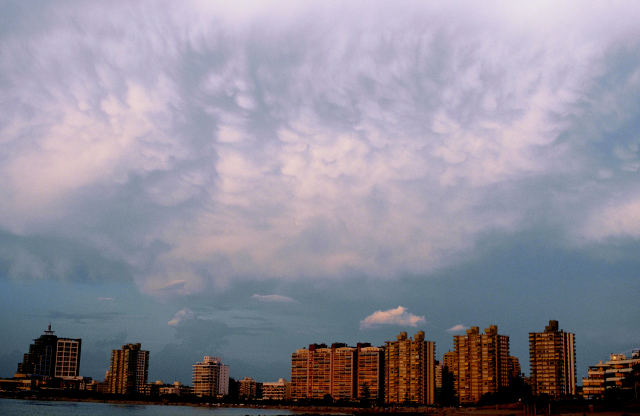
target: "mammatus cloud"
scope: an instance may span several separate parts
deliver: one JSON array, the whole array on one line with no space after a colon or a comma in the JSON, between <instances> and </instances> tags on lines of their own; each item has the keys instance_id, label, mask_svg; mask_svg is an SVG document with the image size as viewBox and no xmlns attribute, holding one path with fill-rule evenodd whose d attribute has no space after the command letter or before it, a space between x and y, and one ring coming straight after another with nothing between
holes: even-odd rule
<instances>
[{"instance_id":1,"label":"mammatus cloud","mask_svg":"<svg viewBox=\"0 0 640 416\"><path fill-rule=\"evenodd\" d=\"M253 294L251 297L261 302L266 302L289 303L294 303L298 301L290 297L276 294L261 295L259 294Z\"/></svg>"},{"instance_id":2,"label":"mammatus cloud","mask_svg":"<svg viewBox=\"0 0 640 416\"><path fill-rule=\"evenodd\" d=\"M419 316L409 313L405 307L399 306L396 308L383 311L379 310L368 316L360 322L360 328L365 329L375 327L381 325L386 325L407 326L416 327L418 323L425 323L425 316Z\"/></svg>"},{"instance_id":3,"label":"mammatus cloud","mask_svg":"<svg viewBox=\"0 0 640 416\"><path fill-rule=\"evenodd\" d=\"M469 328L468 327L462 324L457 324L452 327L446 330L447 332L452 333L456 333L465 331Z\"/></svg>"},{"instance_id":4,"label":"mammatus cloud","mask_svg":"<svg viewBox=\"0 0 640 416\"><path fill-rule=\"evenodd\" d=\"M287 279L342 278L357 275L391 278L408 274L424 276L473 252L479 236L546 227L599 244L612 235L639 239L636 203L620 200L618 195L638 195L638 139L633 120L640 118L640 84L634 52L640 47L636 3L594 4L589 7L515 7L507 2L462 15L459 7L411 1L400 9L385 2L342 5L299 2L247 9L187 1L164 8L154 3L72 2L25 11L26 5L16 5L0 33L0 85L4 99L0 104L0 233L16 244L0 246L0 273L16 278L51 276L132 276L143 291L161 295L184 295L225 288L236 279ZM104 260L88 262L77 253L51 254L54 240L86 248ZM599 214L620 216L620 221L599 220ZM607 31L602 22L616 22Z\"/></svg>"},{"instance_id":5,"label":"mammatus cloud","mask_svg":"<svg viewBox=\"0 0 640 416\"><path fill-rule=\"evenodd\" d=\"M192 319L194 318L194 314L191 310L187 308L183 308L175 313L172 319L168 321L168 325L171 326L176 326L180 324L182 322L186 320Z\"/></svg>"}]
</instances>

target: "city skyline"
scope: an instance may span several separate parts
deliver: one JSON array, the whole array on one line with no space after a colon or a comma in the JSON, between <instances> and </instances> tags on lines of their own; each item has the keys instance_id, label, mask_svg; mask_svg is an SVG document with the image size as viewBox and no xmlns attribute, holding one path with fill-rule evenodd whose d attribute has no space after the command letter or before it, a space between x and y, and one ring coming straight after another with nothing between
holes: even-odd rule
<instances>
[{"instance_id":1,"label":"city skyline","mask_svg":"<svg viewBox=\"0 0 640 416\"><path fill-rule=\"evenodd\" d=\"M280 377L276 382L263 382L247 376L231 381L229 368L220 357L208 356L192 365L192 387L177 381L170 383L160 380L152 381L148 379L150 352L142 349L141 343L130 343L112 351L109 367L102 382L79 374L82 340L57 337L50 324L41 336L34 340L12 379L0 377L3 387L12 391L16 388L28 389L38 385L53 389L60 388L87 392L125 396L156 397L164 395L181 395L229 400L281 400L352 403L364 400L373 403L449 406L453 403L474 404L493 395L511 395L512 400L529 396L565 400L569 398L601 398L615 390L624 395L633 394L635 379L640 368L640 348L634 348L630 357L624 354L610 354L610 361L589 366L588 377L583 378L584 385L576 386L575 359L575 334L559 329L558 321L550 320L543 332L529 332L531 371L529 375L522 373L518 358L509 354L509 335L499 334L497 325L491 325L481 334L478 327L468 328L465 335L453 335L454 350L444 353L441 360L436 360L434 342L426 339L424 331L418 331L412 339L404 331L378 348L368 343L359 343L354 347L344 343L312 344L291 353L290 381Z\"/></svg>"},{"instance_id":2,"label":"city skyline","mask_svg":"<svg viewBox=\"0 0 640 416\"><path fill-rule=\"evenodd\" d=\"M640 4L597 1L523 4L495 0L481 6L469 1L437 2L243 2L118 2L78 1L26 3L0 0L0 329L3 335L0 375L11 376L33 339L50 321L58 333L82 339L82 375L103 379L112 348L141 341L150 353L149 379L191 380L191 366L207 355L221 356L235 378L275 380L288 374L290 351L328 341L381 346L400 332L423 330L436 347L436 358L453 349L452 336L496 324L510 340L509 354L519 358L522 371L529 374L529 334L554 319L575 336L576 374L580 381L595 362L640 346L640 139Z\"/></svg>"}]
</instances>

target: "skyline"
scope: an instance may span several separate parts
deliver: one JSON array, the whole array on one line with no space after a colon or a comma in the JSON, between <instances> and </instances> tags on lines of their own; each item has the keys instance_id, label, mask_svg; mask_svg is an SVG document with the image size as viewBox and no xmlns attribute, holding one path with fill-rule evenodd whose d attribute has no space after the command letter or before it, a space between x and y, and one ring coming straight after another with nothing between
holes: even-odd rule
<instances>
[{"instance_id":1,"label":"skyline","mask_svg":"<svg viewBox=\"0 0 640 416\"><path fill-rule=\"evenodd\" d=\"M617 2L540 2L533 5L491 1L482 8L472 2L390 4L383 2L220 2L70 2L0 3L0 227L0 330L4 335L0 372L9 376L32 339L51 321L58 335L82 338L85 375L102 379L110 348L141 340L152 355L149 378L188 380L192 363L206 355L223 356L235 379L250 376L272 381L287 374L288 358L277 354L317 342L369 342L379 346L400 331L425 330L439 357L452 348L451 334L467 327L496 325L511 338L511 350L528 374L528 332L541 331L551 318L576 336L577 374L580 381L589 365L640 346L640 130L640 4Z\"/></svg>"}]
</instances>

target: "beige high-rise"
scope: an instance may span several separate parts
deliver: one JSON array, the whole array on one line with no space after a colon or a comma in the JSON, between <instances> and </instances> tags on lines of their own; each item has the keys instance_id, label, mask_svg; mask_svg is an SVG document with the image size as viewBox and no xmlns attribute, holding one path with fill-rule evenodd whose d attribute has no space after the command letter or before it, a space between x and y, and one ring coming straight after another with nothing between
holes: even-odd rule
<instances>
[{"instance_id":1,"label":"beige high-rise","mask_svg":"<svg viewBox=\"0 0 640 416\"><path fill-rule=\"evenodd\" d=\"M368 399L376 401L382 399L384 393L383 388L383 380L384 352L384 348L370 346L370 344L358 344L357 361L357 399Z\"/></svg>"},{"instance_id":2,"label":"beige high-rise","mask_svg":"<svg viewBox=\"0 0 640 416\"><path fill-rule=\"evenodd\" d=\"M336 345L332 346L331 363L331 389L330 394L334 400L350 400L356 398L356 385L357 379L356 374L357 358L357 349L352 347L348 347L344 345Z\"/></svg>"},{"instance_id":3,"label":"beige high-rise","mask_svg":"<svg viewBox=\"0 0 640 416\"><path fill-rule=\"evenodd\" d=\"M193 392L196 396L205 397L221 397L228 394L229 380L229 367L223 363L219 357L209 356L204 356L203 361L193 365L192 381L193 385Z\"/></svg>"},{"instance_id":4,"label":"beige high-rise","mask_svg":"<svg viewBox=\"0 0 640 416\"><path fill-rule=\"evenodd\" d=\"M425 341L425 335L422 330L415 334L414 339L408 338L406 332L399 333L396 341L387 341L385 348L385 403L398 403L433 404L435 396L435 343L431 341Z\"/></svg>"},{"instance_id":5,"label":"beige high-rise","mask_svg":"<svg viewBox=\"0 0 640 416\"><path fill-rule=\"evenodd\" d=\"M309 375L309 359L310 351L307 349L298 349L296 352L292 353L291 364L291 383L290 387L291 397L294 400L298 400L307 398L307 383Z\"/></svg>"},{"instance_id":6,"label":"beige high-rise","mask_svg":"<svg viewBox=\"0 0 640 416\"><path fill-rule=\"evenodd\" d=\"M454 335L455 356L447 356L448 365L453 366L455 389L460 403L476 403L484 394L497 392L501 389L509 386L509 337L498 333L498 326L492 325L481 335L478 327L473 327L467 330L465 335ZM452 358L454 362L450 362Z\"/></svg>"},{"instance_id":7,"label":"beige high-rise","mask_svg":"<svg viewBox=\"0 0 640 416\"><path fill-rule=\"evenodd\" d=\"M545 394L557 398L576 394L575 344L575 337L573 333L569 333L558 329L558 321L550 320L544 331L538 333L534 332L529 333L531 384L532 392L535 396Z\"/></svg>"},{"instance_id":8,"label":"beige high-rise","mask_svg":"<svg viewBox=\"0 0 640 416\"><path fill-rule=\"evenodd\" d=\"M340 343L335 343L329 348L324 344L311 344L308 349L300 349L292 354L291 377L291 399L324 399L328 394L335 400L343 399L348 400L354 399L356 395L356 383L357 349Z\"/></svg>"},{"instance_id":9,"label":"beige high-rise","mask_svg":"<svg viewBox=\"0 0 640 416\"><path fill-rule=\"evenodd\" d=\"M127 394L144 393L146 389L149 360L149 351L141 350L141 343L123 345L120 350L112 350L108 381L109 392L113 394Z\"/></svg>"}]
</instances>

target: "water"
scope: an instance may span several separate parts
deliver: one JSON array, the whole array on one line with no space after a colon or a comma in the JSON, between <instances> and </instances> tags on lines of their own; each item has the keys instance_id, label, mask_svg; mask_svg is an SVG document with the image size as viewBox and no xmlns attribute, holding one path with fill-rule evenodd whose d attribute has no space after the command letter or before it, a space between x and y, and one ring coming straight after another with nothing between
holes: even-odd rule
<instances>
[{"instance_id":1,"label":"water","mask_svg":"<svg viewBox=\"0 0 640 416\"><path fill-rule=\"evenodd\" d=\"M111 416L119 415L132 416L242 416L246 415L255 416L295 415L297 413L284 409L223 408L212 408L181 406L144 405L114 404L103 403L48 401L0 399L0 415L5 416Z\"/></svg>"}]
</instances>

